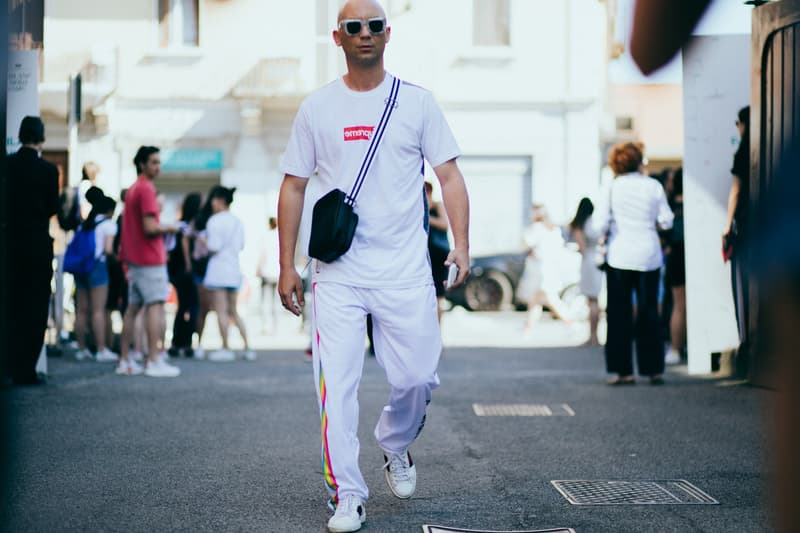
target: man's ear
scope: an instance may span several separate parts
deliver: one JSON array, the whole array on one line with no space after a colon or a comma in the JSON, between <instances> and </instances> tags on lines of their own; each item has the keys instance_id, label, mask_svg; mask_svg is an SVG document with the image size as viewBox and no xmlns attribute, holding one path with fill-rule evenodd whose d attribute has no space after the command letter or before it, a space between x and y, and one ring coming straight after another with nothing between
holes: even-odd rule
<instances>
[{"instance_id":1,"label":"man's ear","mask_svg":"<svg viewBox=\"0 0 800 533\"><path fill-rule=\"evenodd\" d=\"M341 47L342 43L341 42L341 38L338 30L333 30L332 33L332 37L334 41L337 46Z\"/></svg>"}]
</instances>

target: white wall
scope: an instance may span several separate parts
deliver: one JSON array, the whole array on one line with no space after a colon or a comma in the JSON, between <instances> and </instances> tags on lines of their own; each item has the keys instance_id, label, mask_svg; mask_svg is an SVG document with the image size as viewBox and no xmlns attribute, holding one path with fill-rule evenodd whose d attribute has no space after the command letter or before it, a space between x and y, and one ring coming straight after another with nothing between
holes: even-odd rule
<instances>
[{"instance_id":1,"label":"white wall","mask_svg":"<svg viewBox=\"0 0 800 533\"><path fill-rule=\"evenodd\" d=\"M738 134L735 123L738 110L750 102L750 35L693 36L684 50L684 109L685 131L684 182L684 204L686 235L686 278L689 373L708 373L711 368L710 354L736 348L738 341L730 279L730 266L721 260L721 235L725 225L728 194L732 178L730 171L734 153L738 145Z\"/></svg>"}]
</instances>

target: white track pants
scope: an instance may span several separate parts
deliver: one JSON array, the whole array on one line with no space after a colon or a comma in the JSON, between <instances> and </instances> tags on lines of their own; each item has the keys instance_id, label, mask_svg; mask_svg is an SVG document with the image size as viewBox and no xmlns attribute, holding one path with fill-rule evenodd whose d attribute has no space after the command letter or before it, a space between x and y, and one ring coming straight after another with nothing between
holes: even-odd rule
<instances>
[{"instance_id":1,"label":"white track pants","mask_svg":"<svg viewBox=\"0 0 800 533\"><path fill-rule=\"evenodd\" d=\"M424 425L426 408L431 398L431 391L440 383L436 371L441 351L441 337L437 314L437 302L433 285L406 289L367 289L327 282L314 282L313 287L314 332L312 347L322 427L322 465L326 485L331 497L330 503L333 508L344 494L353 494L367 500L368 489L358 466L359 453L358 426L359 417L358 392L365 356L366 314L372 314L374 343L377 361L385 371L391 390L389 400L380 415L374 433L380 448L387 452L402 453L412 444Z\"/></svg>"}]
</instances>

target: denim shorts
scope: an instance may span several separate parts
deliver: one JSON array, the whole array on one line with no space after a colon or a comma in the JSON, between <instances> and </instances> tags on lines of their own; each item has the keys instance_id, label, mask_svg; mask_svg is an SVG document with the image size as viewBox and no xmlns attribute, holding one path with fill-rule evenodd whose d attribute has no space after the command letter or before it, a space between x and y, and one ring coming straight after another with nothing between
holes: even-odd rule
<instances>
[{"instance_id":1,"label":"denim shorts","mask_svg":"<svg viewBox=\"0 0 800 533\"><path fill-rule=\"evenodd\" d=\"M92 270L89 274L83 275L75 275L74 278L76 288L81 289L87 289L105 286L109 284L109 277L107 268L107 264L104 258L102 260L96 259Z\"/></svg>"},{"instance_id":2,"label":"denim shorts","mask_svg":"<svg viewBox=\"0 0 800 533\"><path fill-rule=\"evenodd\" d=\"M227 287L223 286L205 285L205 288L209 290L222 290L228 292L235 292L239 291L239 287Z\"/></svg>"}]
</instances>

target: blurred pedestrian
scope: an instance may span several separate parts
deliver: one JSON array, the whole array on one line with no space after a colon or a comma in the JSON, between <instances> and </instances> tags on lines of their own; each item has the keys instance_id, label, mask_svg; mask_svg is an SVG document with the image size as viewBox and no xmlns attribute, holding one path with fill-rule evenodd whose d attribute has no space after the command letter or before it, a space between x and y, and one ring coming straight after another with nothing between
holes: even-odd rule
<instances>
[{"instance_id":1,"label":"blurred pedestrian","mask_svg":"<svg viewBox=\"0 0 800 533\"><path fill-rule=\"evenodd\" d=\"M109 276L106 256L112 254L114 239L118 228L112 219L117 202L105 195L99 187L91 187L86 194L86 200L92 207L87 216L78 229L82 232L93 232L95 245L93 266L90 272L75 275L76 299L75 332L78 345L77 360L94 359L100 362L116 362L119 357L109 349L111 339L107 337L107 323L108 315L106 309L108 294ZM87 332L90 323L96 352L94 356L87 348Z\"/></svg>"},{"instance_id":2,"label":"blurred pedestrian","mask_svg":"<svg viewBox=\"0 0 800 533\"><path fill-rule=\"evenodd\" d=\"M535 203L532 207L532 222L525 230L523 236L528 253L520 285L519 294L528 301L528 312L524 332L530 332L542 316L543 307L547 306L553 317L571 323L568 309L561 299L559 294L562 287L561 274L564 240L560 228L552 222L544 205Z\"/></svg>"},{"instance_id":3,"label":"blurred pedestrian","mask_svg":"<svg viewBox=\"0 0 800 533\"><path fill-rule=\"evenodd\" d=\"M578 245L581 256L581 264L580 287L581 292L587 299L589 310L589 339L586 344L594 347L599 344L597 332L599 317L599 310L598 297L602 287L602 271L598 268L596 260L597 252L597 246L600 240L600 236L593 224L592 215L595 207L589 198L581 198L575 216L569 224L570 233L573 239Z\"/></svg>"},{"instance_id":4,"label":"blurred pedestrian","mask_svg":"<svg viewBox=\"0 0 800 533\"><path fill-rule=\"evenodd\" d=\"M191 259L195 240L191 224L199 212L202 201L201 193L193 192L184 197L181 208L178 227L173 248L169 251L168 260L168 271L170 282L175 288L177 300L177 307L173 324L172 345L168 353L175 356L183 355L189 357L193 355L192 344L193 336L197 323L197 317L199 305L198 298L198 291L192 271Z\"/></svg>"},{"instance_id":5,"label":"blurred pedestrian","mask_svg":"<svg viewBox=\"0 0 800 533\"><path fill-rule=\"evenodd\" d=\"M749 185L750 177L750 107L746 106L738 111L736 125L741 139L733 160L731 189L729 193L726 224L722 237L723 256L731 261L731 274L735 313L739 332L740 342L736 355L737 373L743 376L747 374L750 341L748 332L749 316L749 279L747 263Z\"/></svg>"},{"instance_id":6,"label":"blurred pedestrian","mask_svg":"<svg viewBox=\"0 0 800 533\"><path fill-rule=\"evenodd\" d=\"M198 290L198 311L196 328L197 338L197 345L194 351L194 358L199 359L205 359L205 353L202 341L207 316L213 305L211 291L205 286L204 281L210 256L206 243L207 231L207 223L213 213L210 195L207 195L199 212L192 224L192 233L194 240L194 247L191 261L193 277Z\"/></svg>"},{"instance_id":7,"label":"blurred pedestrian","mask_svg":"<svg viewBox=\"0 0 800 533\"><path fill-rule=\"evenodd\" d=\"M86 197L88 190L96 185L96 180L99 173L99 166L93 162L88 162L83 165L81 181L75 186L64 188L59 197L58 221L61 228L65 231L74 231L87 217L92 208L91 204Z\"/></svg>"},{"instance_id":8,"label":"blurred pedestrian","mask_svg":"<svg viewBox=\"0 0 800 533\"><path fill-rule=\"evenodd\" d=\"M235 360L235 353L230 350L228 330L231 322L236 326L244 343L243 357L248 360L254 360L256 355L249 346L245 324L237 310L237 300L242 281L239 258L239 254L244 247L244 229L240 219L229 210L235 189L216 185L209 194L213 214L208 220L205 235L198 237L207 247L210 255L203 285L212 292L212 308L216 312L223 348L207 355L209 360L219 362Z\"/></svg>"},{"instance_id":9,"label":"blurred pedestrian","mask_svg":"<svg viewBox=\"0 0 800 533\"><path fill-rule=\"evenodd\" d=\"M9 310L7 314L9 337L8 341L7 370L14 384L23 385L41 384L45 381L36 374L36 364L42 349L47 322L51 288L53 253L53 240L49 232L50 218L57 213L59 206L58 169L40 157L45 137L45 129L42 120L35 116L25 116L21 122L18 135L22 146L17 152L7 157L8 229L8 294Z\"/></svg>"},{"instance_id":10,"label":"blurred pedestrian","mask_svg":"<svg viewBox=\"0 0 800 533\"><path fill-rule=\"evenodd\" d=\"M133 335L136 316L141 308L145 308L145 324L148 354L144 371L145 375L152 377L178 377L181 369L168 363L166 354L163 350L164 303L169 293L164 235L177 232L177 227L161 225L159 221L160 212L154 181L160 173L161 166L159 149L152 146L141 146L134 157L134 164L139 175L136 182L127 190L125 216L123 220L121 245L122 257L127 265L129 286L128 307L125 314L121 339L121 350L117 373L123 375L132 375L142 373L141 367L129 357L130 346Z\"/></svg>"},{"instance_id":11,"label":"blurred pedestrian","mask_svg":"<svg viewBox=\"0 0 800 533\"><path fill-rule=\"evenodd\" d=\"M82 166L82 179L78 186L79 209L81 221L87 220L94 206L89 199L87 195L89 190L93 187L98 187L97 182L97 178L101 169L95 162L89 161Z\"/></svg>"},{"instance_id":12,"label":"blurred pedestrian","mask_svg":"<svg viewBox=\"0 0 800 533\"><path fill-rule=\"evenodd\" d=\"M436 320L436 295L431 274L424 223L422 159L428 159L440 182L456 245L445 262L457 264L460 272L454 286L460 285L469 273L468 236L468 200L464 181L455 160L461 153L437 103L428 91L401 81L384 71L383 52L391 34L383 8L374 0L349 0L341 7L333 37L344 52L348 70L344 76L308 96L299 109L281 166L284 174L279 201L279 226L281 253L279 292L284 308L299 316L305 300L301 280L295 266L295 249L308 179L316 180L326 195L337 189L349 191L371 141L374 154L354 208L359 218L351 248L330 262L313 260L314 369L323 428L323 472L335 513L328 523L329 531L356 532L365 520L364 504L369 492L359 468L358 413L357 391L363 367L366 314L372 314L377 359L386 371L391 388L389 404L383 409L374 433L384 456L384 475L391 491L399 498L410 498L416 489L416 466L407 451L423 428L427 406L438 383L437 367L441 349L441 333Z\"/></svg>"},{"instance_id":13,"label":"blurred pedestrian","mask_svg":"<svg viewBox=\"0 0 800 533\"><path fill-rule=\"evenodd\" d=\"M447 217L443 205L433 199L433 183L425 181L426 204L428 208L428 249L431 263L431 267L437 299L437 317L441 324L442 309L446 290L445 283L448 273L448 267L444 264L450 252L450 245L447 232L449 228Z\"/></svg>"},{"instance_id":14,"label":"blurred pedestrian","mask_svg":"<svg viewBox=\"0 0 800 533\"><path fill-rule=\"evenodd\" d=\"M673 228L666 234L666 260L664 282L667 288L671 291L672 301L672 307L669 324L670 338L670 346L665 359L666 364L677 364L681 362L686 342L686 309L684 223L683 210L682 169L678 168L674 174L668 194L668 201L674 215Z\"/></svg>"},{"instance_id":15,"label":"blurred pedestrian","mask_svg":"<svg viewBox=\"0 0 800 533\"><path fill-rule=\"evenodd\" d=\"M112 246L112 253L106 256L109 280L108 287L108 293L106 306L108 319L107 320L107 338L113 347L114 344L111 340L115 337L112 327L111 313L118 311L123 318L127 304L127 292L128 288L122 263L120 260L119 250L123 212L121 209L116 218L115 222L116 229ZM123 189L120 194L120 204L124 207L125 195L128 189Z\"/></svg>"},{"instance_id":16,"label":"blurred pedestrian","mask_svg":"<svg viewBox=\"0 0 800 533\"><path fill-rule=\"evenodd\" d=\"M279 248L277 227L277 217L271 216L268 220L268 230L264 236L256 271L257 276L260 281L261 296L260 300L262 319L266 319L265 315L269 314L273 332L277 329L277 314L278 310L277 297L277 285L279 274ZM267 332L267 320L264 321L263 329Z\"/></svg>"},{"instance_id":17,"label":"blurred pedestrian","mask_svg":"<svg viewBox=\"0 0 800 533\"><path fill-rule=\"evenodd\" d=\"M606 366L609 373L618 375L609 385L635 384L633 362L632 343L635 339L638 373L649 377L652 384L663 384L664 350L659 322L658 300L660 273L663 261L660 239L657 230L671 229L674 216L667 202L663 187L655 180L643 174L644 166L643 146L639 142L614 145L609 156L609 164L615 175L606 195L605 205L596 212L596 225L600 235L607 235L606 269L608 301L606 312L607 318ZM637 310L635 318L633 312L633 294L636 294Z\"/></svg>"}]
</instances>

